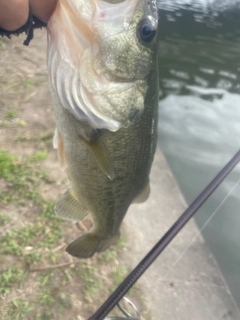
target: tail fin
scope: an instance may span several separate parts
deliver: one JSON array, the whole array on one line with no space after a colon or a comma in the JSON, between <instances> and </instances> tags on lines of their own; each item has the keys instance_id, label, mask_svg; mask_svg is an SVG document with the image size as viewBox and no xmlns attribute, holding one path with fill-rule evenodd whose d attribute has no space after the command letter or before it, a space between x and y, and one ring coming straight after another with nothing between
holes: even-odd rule
<instances>
[{"instance_id":1,"label":"tail fin","mask_svg":"<svg viewBox=\"0 0 240 320\"><path fill-rule=\"evenodd\" d=\"M116 243L119 237L119 234L110 238L104 238L95 234L90 232L83 235L77 239L67 247L66 251L73 256L80 258L89 258L93 256L96 252L100 252L105 250L112 245Z\"/></svg>"}]
</instances>

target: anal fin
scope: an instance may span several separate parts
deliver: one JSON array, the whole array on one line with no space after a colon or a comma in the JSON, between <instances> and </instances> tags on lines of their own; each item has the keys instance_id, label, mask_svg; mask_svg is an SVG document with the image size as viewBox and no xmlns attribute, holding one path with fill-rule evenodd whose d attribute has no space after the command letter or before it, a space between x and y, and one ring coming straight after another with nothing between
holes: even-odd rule
<instances>
[{"instance_id":1,"label":"anal fin","mask_svg":"<svg viewBox=\"0 0 240 320\"><path fill-rule=\"evenodd\" d=\"M84 140L84 141L93 155L99 166L104 173L105 174L106 174L109 179L112 180L114 179L114 173L112 163L107 149L105 145L101 139L99 137L97 140L91 141Z\"/></svg>"},{"instance_id":2,"label":"anal fin","mask_svg":"<svg viewBox=\"0 0 240 320\"><path fill-rule=\"evenodd\" d=\"M64 219L69 220L76 221L80 221L84 219L89 213L88 209L81 204L77 198L72 190L73 189L68 189L64 194L58 201L54 209L56 215Z\"/></svg>"},{"instance_id":3,"label":"anal fin","mask_svg":"<svg viewBox=\"0 0 240 320\"><path fill-rule=\"evenodd\" d=\"M141 192L133 201L133 203L141 203L145 202L148 198L150 194L150 188L149 181Z\"/></svg>"}]
</instances>

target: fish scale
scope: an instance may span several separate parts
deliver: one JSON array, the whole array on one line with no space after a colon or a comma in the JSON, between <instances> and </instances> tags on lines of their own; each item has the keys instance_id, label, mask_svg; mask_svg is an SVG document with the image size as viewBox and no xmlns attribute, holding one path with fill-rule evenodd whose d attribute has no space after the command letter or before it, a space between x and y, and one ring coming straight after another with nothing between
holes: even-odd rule
<instances>
[{"instance_id":1,"label":"fish scale","mask_svg":"<svg viewBox=\"0 0 240 320\"><path fill-rule=\"evenodd\" d=\"M106 89L105 93L98 91L98 96L109 101L110 115L122 114L122 119L116 119L122 123L118 130L109 130L108 125L104 128L92 125L91 117L95 117L92 113L86 113L84 120L80 120L64 105L73 99L72 92L74 86L82 84L78 79L76 84L72 79L71 86L67 86L68 78L74 79L71 75L71 69L74 63L70 60L69 73L65 75L65 83L59 76L62 62L66 73L67 68L66 61L59 60L59 65L55 65L57 75L50 74L50 84L57 130L59 160L65 169L70 181L71 187L58 201L55 207L56 214L62 218L76 221L81 220L90 213L93 221L93 228L68 246L67 250L71 255L81 258L88 258L97 252L103 251L116 242L119 236L121 223L131 203L145 201L149 195L149 175L156 147L157 135L158 106L157 45L156 39L148 43L143 43L138 34L141 23L146 23L156 34L156 25L152 25L155 16L146 19L146 14L151 13L151 3L156 1L139 0L136 9L137 14L133 16L133 20L131 33L127 31L114 35L116 41L119 36L120 41L116 47L105 39L101 45L103 49L104 45L111 51L103 50L95 56L91 51L91 60L86 60L90 64L93 59L90 77L98 76L101 82L101 71L111 74L111 85L114 85L114 94L110 100L111 94L107 90L108 77L104 78ZM59 54L54 53L54 45L50 43L49 64L51 68L51 55L56 59ZM51 76L55 77L61 91L60 93L51 80ZM111 61L111 71L104 62L110 57ZM94 87L89 79L83 83L90 83L92 94L94 94ZM121 72L121 82L131 86L121 86L119 82L119 72ZM78 105L79 112L85 113L82 105ZM136 98L134 92L141 94L142 99ZM132 46L127 60L126 50ZM75 65L75 74L82 67ZM94 59L102 59L100 63L94 63ZM134 75L134 79L129 79L129 73ZM99 70L94 71L95 66L101 66ZM90 51L87 47L85 52L86 56ZM82 90L75 90L79 95ZM135 34L133 42L133 30L135 30ZM125 68L122 62L125 58ZM51 20L48 28L51 28ZM85 102L83 98L78 100ZM69 54L71 49L67 48ZM101 37L97 40L101 42ZM89 76L86 71L85 76ZM64 101L60 98L64 96ZM94 123L98 122L95 118ZM94 113L94 105L92 109Z\"/></svg>"}]
</instances>

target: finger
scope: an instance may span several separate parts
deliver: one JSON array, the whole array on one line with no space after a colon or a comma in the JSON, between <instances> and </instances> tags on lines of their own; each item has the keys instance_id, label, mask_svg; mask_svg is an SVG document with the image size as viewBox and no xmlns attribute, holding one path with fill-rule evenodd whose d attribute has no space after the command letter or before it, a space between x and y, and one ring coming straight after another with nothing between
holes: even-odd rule
<instances>
[{"instance_id":1,"label":"finger","mask_svg":"<svg viewBox=\"0 0 240 320\"><path fill-rule=\"evenodd\" d=\"M39 19L44 22L47 22L52 14L55 8L57 0L29 0L30 6L33 14Z\"/></svg>"},{"instance_id":2,"label":"finger","mask_svg":"<svg viewBox=\"0 0 240 320\"><path fill-rule=\"evenodd\" d=\"M3 29L10 31L14 31L18 29L24 25L27 22L29 13L29 5L28 0L0 0L0 27Z\"/></svg>"}]
</instances>

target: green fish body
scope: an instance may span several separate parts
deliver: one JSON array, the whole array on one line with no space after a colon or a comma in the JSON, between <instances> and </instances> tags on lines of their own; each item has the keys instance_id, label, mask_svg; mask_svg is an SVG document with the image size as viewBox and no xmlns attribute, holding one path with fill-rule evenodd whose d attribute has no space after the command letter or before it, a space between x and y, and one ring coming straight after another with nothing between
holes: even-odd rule
<instances>
[{"instance_id":1,"label":"green fish body","mask_svg":"<svg viewBox=\"0 0 240 320\"><path fill-rule=\"evenodd\" d=\"M85 47L81 44L84 49L79 62L85 62L84 66L80 67L80 74L84 73L88 78L77 80L76 75L63 77L63 84L58 79L57 72L66 72L66 68L61 69L62 58L53 54L53 29L57 18L50 23L49 51L48 62L53 106L57 129L55 140L62 168L67 172L72 187L60 198L55 207L56 214L65 219L79 221L91 214L93 222L93 228L73 242L67 248L67 252L74 256L81 258L89 258L96 252L100 252L106 249L118 239L122 221L130 205L134 202L142 202L147 199L150 191L149 186L149 175L156 147L157 135L157 116L158 99L157 66L157 46L155 37L146 43L142 41L139 35L139 25L146 15L146 9L149 16L153 7L149 7L146 0L128 0L134 2L131 19L131 25L126 30L120 26L114 26L114 21L103 20L100 33L97 18L94 27L89 22L90 13L81 18L86 28L85 33L91 31L98 36L96 43L90 41ZM111 31L111 41L105 34L106 23L110 23ZM118 6L109 0L101 13L111 6ZM150 31L155 32L151 24L144 34L149 36ZM73 88L82 85L86 87L76 95L77 89ZM73 100L79 97L79 107L78 111ZM152 24L156 22L156 15L154 11L153 18ZM91 109L87 110L87 104L92 101ZM78 68L74 65L69 74ZM89 11L94 13L94 3ZM58 66L54 67L54 59L58 62ZM155 6L155 1L151 5Z\"/></svg>"}]
</instances>

